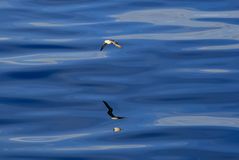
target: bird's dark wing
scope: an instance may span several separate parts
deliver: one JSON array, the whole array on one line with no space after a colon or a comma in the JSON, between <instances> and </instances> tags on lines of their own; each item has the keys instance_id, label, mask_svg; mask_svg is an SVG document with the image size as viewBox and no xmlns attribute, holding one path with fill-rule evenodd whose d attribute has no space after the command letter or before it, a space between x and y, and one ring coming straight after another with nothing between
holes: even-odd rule
<instances>
[{"instance_id":1,"label":"bird's dark wing","mask_svg":"<svg viewBox=\"0 0 239 160\"><path fill-rule=\"evenodd\" d=\"M105 43L101 46L100 51L102 51L104 49L107 44Z\"/></svg>"},{"instance_id":2,"label":"bird's dark wing","mask_svg":"<svg viewBox=\"0 0 239 160\"><path fill-rule=\"evenodd\" d=\"M126 117L116 117L119 119L124 119Z\"/></svg>"},{"instance_id":3,"label":"bird's dark wing","mask_svg":"<svg viewBox=\"0 0 239 160\"><path fill-rule=\"evenodd\" d=\"M114 117L116 116L114 115L113 115L112 111L113 113L113 110L106 101L103 101L103 102L108 109L108 112L107 112L109 116Z\"/></svg>"},{"instance_id":4,"label":"bird's dark wing","mask_svg":"<svg viewBox=\"0 0 239 160\"><path fill-rule=\"evenodd\" d=\"M107 112L109 116L113 117L117 117L111 112L113 111L109 111Z\"/></svg>"},{"instance_id":5,"label":"bird's dark wing","mask_svg":"<svg viewBox=\"0 0 239 160\"><path fill-rule=\"evenodd\" d=\"M103 101L103 102L108 109L108 110L112 112L113 110L106 101Z\"/></svg>"}]
</instances>

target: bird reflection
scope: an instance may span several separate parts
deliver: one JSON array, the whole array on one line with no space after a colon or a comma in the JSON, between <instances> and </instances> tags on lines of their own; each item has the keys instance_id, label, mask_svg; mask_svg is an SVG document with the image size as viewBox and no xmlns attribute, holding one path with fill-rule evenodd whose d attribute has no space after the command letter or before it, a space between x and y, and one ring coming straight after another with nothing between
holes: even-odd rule
<instances>
[{"instance_id":1,"label":"bird reflection","mask_svg":"<svg viewBox=\"0 0 239 160\"><path fill-rule=\"evenodd\" d=\"M109 116L110 116L112 120L117 120L125 118L126 117L122 117L116 116L113 114L113 108L111 108L109 104L105 101L103 101L103 102L107 108L108 110L108 112L107 112Z\"/></svg>"},{"instance_id":2,"label":"bird reflection","mask_svg":"<svg viewBox=\"0 0 239 160\"><path fill-rule=\"evenodd\" d=\"M122 129L118 127L114 127L113 130L113 131L117 133L120 132L121 132Z\"/></svg>"}]
</instances>

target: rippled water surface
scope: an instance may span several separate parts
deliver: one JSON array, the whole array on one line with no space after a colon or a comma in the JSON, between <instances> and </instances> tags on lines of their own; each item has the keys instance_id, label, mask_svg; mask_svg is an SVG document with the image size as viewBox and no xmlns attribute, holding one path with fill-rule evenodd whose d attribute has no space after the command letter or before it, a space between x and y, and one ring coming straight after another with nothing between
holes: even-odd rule
<instances>
[{"instance_id":1,"label":"rippled water surface","mask_svg":"<svg viewBox=\"0 0 239 160\"><path fill-rule=\"evenodd\" d=\"M0 7L0 81L0 159L9 160L120 160L132 159L153 160L239 160L239 155L239 52L239 0L233 0L128 0L113 1L94 0L90 1L82 0L0 0ZM113 46L107 46L103 52L98 51L104 39L115 39L124 47L120 49ZM107 108L102 104L104 99L114 110L114 115L127 117L119 120L112 120L107 113Z\"/></svg>"}]
</instances>

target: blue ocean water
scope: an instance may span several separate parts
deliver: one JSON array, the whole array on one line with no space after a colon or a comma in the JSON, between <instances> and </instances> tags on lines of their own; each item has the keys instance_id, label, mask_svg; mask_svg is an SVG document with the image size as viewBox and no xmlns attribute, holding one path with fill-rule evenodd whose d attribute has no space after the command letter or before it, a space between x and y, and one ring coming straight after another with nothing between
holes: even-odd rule
<instances>
[{"instance_id":1,"label":"blue ocean water","mask_svg":"<svg viewBox=\"0 0 239 160\"><path fill-rule=\"evenodd\" d=\"M153 160L239 160L239 35L239 0L199 0L125 0L115 1L91 0L0 0L0 81L0 159L7 160L116 160L124 159ZM115 39L124 47L120 49L113 46L107 46L103 52L99 51L101 45L105 39ZM120 120L112 120L107 113L107 109L101 101L105 100L114 110L114 115L127 117ZM112 128L119 128L120 132L114 132Z\"/></svg>"}]
</instances>

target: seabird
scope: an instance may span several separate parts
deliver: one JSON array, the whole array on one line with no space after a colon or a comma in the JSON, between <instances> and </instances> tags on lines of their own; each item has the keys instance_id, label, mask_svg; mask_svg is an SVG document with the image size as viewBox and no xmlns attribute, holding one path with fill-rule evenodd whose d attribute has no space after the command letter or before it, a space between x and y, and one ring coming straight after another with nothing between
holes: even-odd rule
<instances>
[{"instance_id":1,"label":"seabird","mask_svg":"<svg viewBox=\"0 0 239 160\"><path fill-rule=\"evenodd\" d=\"M119 43L114 40L110 40L112 39L108 40L105 40L103 44L100 49L101 52L105 47L107 45L113 44L115 46L119 48L122 48L121 44L120 46Z\"/></svg>"},{"instance_id":2,"label":"seabird","mask_svg":"<svg viewBox=\"0 0 239 160\"><path fill-rule=\"evenodd\" d=\"M116 116L112 113L113 111L113 107L112 109L106 101L103 101L103 102L107 108L108 110L108 112L107 112L109 116L110 116L112 120L116 120L126 118L124 117L120 117Z\"/></svg>"}]
</instances>

